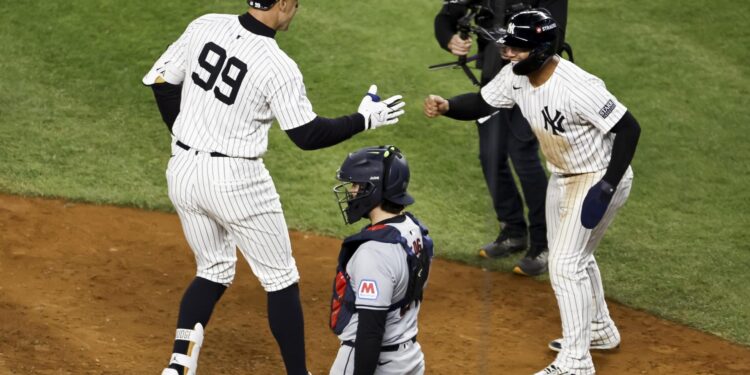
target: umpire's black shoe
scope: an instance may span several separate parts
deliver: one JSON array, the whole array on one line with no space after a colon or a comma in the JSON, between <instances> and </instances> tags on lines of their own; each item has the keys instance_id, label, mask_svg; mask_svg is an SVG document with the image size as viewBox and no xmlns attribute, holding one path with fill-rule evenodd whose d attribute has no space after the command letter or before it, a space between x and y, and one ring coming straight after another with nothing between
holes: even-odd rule
<instances>
[{"instance_id":1,"label":"umpire's black shoe","mask_svg":"<svg viewBox=\"0 0 750 375\"><path fill-rule=\"evenodd\" d=\"M519 252L527 248L528 236L525 234L514 236L510 235L505 232L502 232L495 241L484 246L479 250L479 255L484 258L493 259L506 257L513 253Z\"/></svg>"},{"instance_id":2,"label":"umpire's black shoe","mask_svg":"<svg viewBox=\"0 0 750 375\"><path fill-rule=\"evenodd\" d=\"M544 246L532 245L523 258L519 260L519 261L513 270L514 273L525 276L537 276L547 272L548 264L548 249L546 245Z\"/></svg>"}]
</instances>

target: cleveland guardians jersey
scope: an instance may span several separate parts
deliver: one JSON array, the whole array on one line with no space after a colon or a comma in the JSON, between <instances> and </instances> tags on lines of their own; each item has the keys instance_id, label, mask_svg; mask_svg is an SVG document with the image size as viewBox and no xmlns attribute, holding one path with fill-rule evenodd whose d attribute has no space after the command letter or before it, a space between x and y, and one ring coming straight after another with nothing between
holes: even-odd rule
<instances>
[{"instance_id":1,"label":"cleveland guardians jersey","mask_svg":"<svg viewBox=\"0 0 750 375\"><path fill-rule=\"evenodd\" d=\"M409 281L409 271L405 252L402 245L372 241L362 243L347 264L346 269L351 278L351 284L355 291L356 298L355 303L357 309L382 310L388 310L390 306L402 300L406 293ZM413 301L411 305L402 317L400 309L389 312L387 316L385 331L382 342L384 346L406 342L417 335L417 318L420 306ZM420 227L407 216L403 216L405 220L386 224L397 229L409 244L423 242ZM354 314L342 333L338 336L341 341L353 341L356 337L358 314Z\"/></svg>"},{"instance_id":2,"label":"cleveland guardians jersey","mask_svg":"<svg viewBox=\"0 0 750 375\"><path fill-rule=\"evenodd\" d=\"M236 15L208 14L194 20L176 42L170 45L143 80L144 85L152 85L160 74L170 84L183 84L180 111L173 128L174 136L180 141L199 151L217 152L234 157L261 157L267 149L268 132L275 117L283 130L293 129L312 121L316 116L307 97L302 75L296 63L281 50L273 38L252 33L242 24L243 18Z\"/></svg>"},{"instance_id":3,"label":"cleveland guardians jersey","mask_svg":"<svg viewBox=\"0 0 750 375\"><path fill-rule=\"evenodd\" d=\"M526 76L515 75L512 71L512 64L506 65L494 79L481 89L481 95L488 104L498 108L509 108L517 104L528 121L540 144L550 172L561 174L576 174L594 172L606 169L609 164L614 136L610 131L626 112L627 108L614 97L606 88L602 80L586 72L569 61L560 58L558 65L549 80L539 87L533 87Z\"/></svg>"}]
</instances>

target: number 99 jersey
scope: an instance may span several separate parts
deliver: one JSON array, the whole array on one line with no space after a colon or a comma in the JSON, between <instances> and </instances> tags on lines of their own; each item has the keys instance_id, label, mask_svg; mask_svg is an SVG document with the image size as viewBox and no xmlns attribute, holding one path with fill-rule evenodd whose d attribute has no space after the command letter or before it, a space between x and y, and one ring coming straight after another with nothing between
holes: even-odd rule
<instances>
[{"instance_id":1,"label":"number 99 jersey","mask_svg":"<svg viewBox=\"0 0 750 375\"><path fill-rule=\"evenodd\" d=\"M312 121L316 116L307 97L302 75L296 63L281 50L274 39L275 32L246 14L240 16L223 14L207 14L193 21L179 39L169 46L142 80L145 85L155 84L158 77L162 77L168 84L178 85L182 83L180 111L173 128L174 137L198 151L213 151L234 157L261 157L267 149L268 133L275 117L283 130L292 129Z\"/></svg>"}]
</instances>

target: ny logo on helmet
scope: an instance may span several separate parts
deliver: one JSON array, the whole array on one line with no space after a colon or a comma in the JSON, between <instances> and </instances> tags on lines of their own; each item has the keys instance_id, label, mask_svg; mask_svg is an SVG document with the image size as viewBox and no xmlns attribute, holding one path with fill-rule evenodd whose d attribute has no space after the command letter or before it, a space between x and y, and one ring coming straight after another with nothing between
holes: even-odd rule
<instances>
[{"instance_id":1,"label":"ny logo on helmet","mask_svg":"<svg viewBox=\"0 0 750 375\"><path fill-rule=\"evenodd\" d=\"M508 34L514 34L515 26L515 24L513 23L509 23L507 30Z\"/></svg>"}]
</instances>

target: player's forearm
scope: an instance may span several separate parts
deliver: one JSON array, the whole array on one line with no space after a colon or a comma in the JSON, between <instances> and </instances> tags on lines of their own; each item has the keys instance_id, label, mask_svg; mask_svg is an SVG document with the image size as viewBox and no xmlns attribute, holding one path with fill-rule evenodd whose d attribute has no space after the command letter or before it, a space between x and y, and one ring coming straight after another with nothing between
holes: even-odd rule
<instances>
[{"instance_id":1,"label":"player's forearm","mask_svg":"<svg viewBox=\"0 0 750 375\"><path fill-rule=\"evenodd\" d=\"M442 49L448 50L448 44L453 35L455 35L457 31L457 22L460 17L461 13L449 6L444 6L440 13L436 15L434 23L434 29L435 37Z\"/></svg>"},{"instance_id":2,"label":"player's forearm","mask_svg":"<svg viewBox=\"0 0 750 375\"><path fill-rule=\"evenodd\" d=\"M180 110L181 93L182 85L174 85L167 83L159 83L151 85L157 105L163 120L171 133L173 125Z\"/></svg>"},{"instance_id":3,"label":"player's forearm","mask_svg":"<svg viewBox=\"0 0 750 375\"><path fill-rule=\"evenodd\" d=\"M378 365L383 336L385 331L385 323L387 315L387 311L381 311L361 309L358 312L358 319L357 332L355 342L355 348L354 375L373 375Z\"/></svg>"},{"instance_id":4,"label":"player's forearm","mask_svg":"<svg viewBox=\"0 0 750 375\"><path fill-rule=\"evenodd\" d=\"M306 124L296 128L285 131L290 139L299 147L304 150L315 150L331 146L341 142L364 130L365 123L362 114L356 113L354 114L340 117L332 119L318 116L310 122Z\"/></svg>"},{"instance_id":5,"label":"player's forearm","mask_svg":"<svg viewBox=\"0 0 750 375\"><path fill-rule=\"evenodd\" d=\"M488 104L482 97L480 93L468 93L449 98L449 110L443 115L458 120L475 120L489 115L496 111L496 109Z\"/></svg>"},{"instance_id":6,"label":"player's forearm","mask_svg":"<svg viewBox=\"0 0 750 375\"><path fill-rule=\"evenodd\" d=\"M609 165L603 179L612 186L616 187L627 170L633 158L639 138L641 129L638 123L628 110L611 130L616 136L613 145L611 157Z\"/></svg>"}]
</instances>

